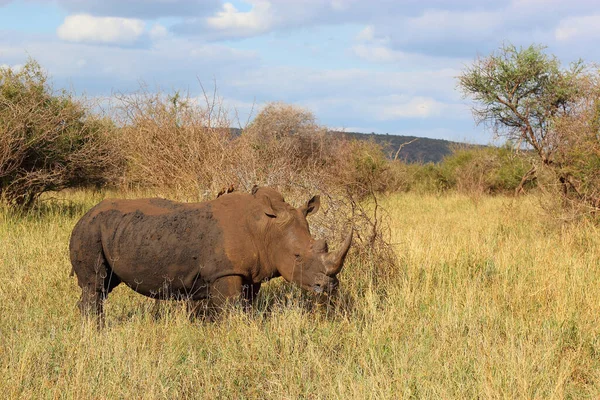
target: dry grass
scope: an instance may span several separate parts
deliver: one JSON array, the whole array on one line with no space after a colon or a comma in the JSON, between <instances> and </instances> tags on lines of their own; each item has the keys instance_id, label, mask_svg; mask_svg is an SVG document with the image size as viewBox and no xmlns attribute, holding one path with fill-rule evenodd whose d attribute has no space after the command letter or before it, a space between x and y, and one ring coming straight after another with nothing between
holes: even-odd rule
<instances>
[{"instance_id":1,"label":"dry grass","mask_svg":"<svg viewBox=\"0 0 600 400\"><path fill-rule=\"evenodd\" d=\"M562 225L541 222L536 198L483 197L475 203L465 196L396 195L384 200L392 219L393 239L401 262L395 271L352 259L341 274L344 303L336 307L312 307L307 295L278 280L267 285L253 315L234 310L217 323L189 322L181 305L172 303L156 321L151 316L152 302L123 287L117 288L107 303L107 329L99 333L79 317L75 305L79 295L75 279L68 276L70 268L67 250L69 233L77 218L103 196L81 192L65 195L69 201L43 203L41 212L23 217L12 216L4 209L0 210L0 388L4 398L343 398L599 398L600 388L600 234L593 225Z\"/></svg>"}]
</instances>

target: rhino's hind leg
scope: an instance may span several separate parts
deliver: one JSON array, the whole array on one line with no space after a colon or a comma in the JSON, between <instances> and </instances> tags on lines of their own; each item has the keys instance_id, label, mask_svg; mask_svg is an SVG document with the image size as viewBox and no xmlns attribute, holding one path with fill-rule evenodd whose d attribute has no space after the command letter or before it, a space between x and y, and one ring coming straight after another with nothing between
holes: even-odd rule
<instances>
[{"instance_id":1,"label":"rhino's hind leg","mask_svg":"<svg viewBox=\"0 0 600 400\"><path fill-rule=\"evenodd\" d=\"M103 256L101 251L96 258L95 262L89 263L80 262L74 263L74 270L78 278L78 283L82 290L81 298L78 305L81 312L84 317L98 317L98 327L104 327L104 309L103 305L108 295L121 281L119 277L115 275Z\"/></svg>"},{"instance_id":2,"label":"rhino's hind leg","mask_svg":"<svg viewBox=\"0 0 600 400\"><path fill-rule=\"evenodd\" d=\"M98 327L100 328L104 326L104 320L103 303L106 297L102 292L97 292L94 288L84 287L82 289L82 294L78 306L82 316L89 318L90 317L98 317Z\"/></svg>"},{"instance_id":3,"label":"rhino's hind leg","mask_svg":"<svg viewBox=\"0 0 600 400\"><path fill-rule=\"evenodd\" d=\"M160 298L156 297L154 300L154 304L151 311L152 317L154 320L158 320L160 318L161 300Z\"/></svg>"}]
</instances>

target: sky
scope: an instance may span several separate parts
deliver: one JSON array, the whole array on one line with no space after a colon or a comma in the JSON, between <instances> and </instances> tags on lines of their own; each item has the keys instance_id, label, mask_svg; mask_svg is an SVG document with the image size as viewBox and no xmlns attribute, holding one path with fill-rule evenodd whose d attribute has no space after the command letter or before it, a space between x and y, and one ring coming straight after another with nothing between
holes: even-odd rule
<instances>
[{"instance_id":1,"label":"sky","mask_svg":"<svg viewBox=\"0 0 600 400\"><path fill-rule=\"evenodd\" d=\"M33 57L49 74L55 88L66 88L80 95L100 98L114 94L136 92L143 84L151 90L171 91L180 90L199 97L203 86L211 91L215 83L226 107L236 110L242 122L267 103L278 101L294 104L312 111L320 123L331 128L370 133L409 135L484 144L493 143L493 134L474 124L468 99L463 99L455 78L478 57L488 55L505 43L523 46L543 44L565 64L580 58L587 62L600 62L600 0L594 0L296 0L248 0L244 1L194 0L0 0L0 66L17 68Z\"/></svg>"}]
</instances>

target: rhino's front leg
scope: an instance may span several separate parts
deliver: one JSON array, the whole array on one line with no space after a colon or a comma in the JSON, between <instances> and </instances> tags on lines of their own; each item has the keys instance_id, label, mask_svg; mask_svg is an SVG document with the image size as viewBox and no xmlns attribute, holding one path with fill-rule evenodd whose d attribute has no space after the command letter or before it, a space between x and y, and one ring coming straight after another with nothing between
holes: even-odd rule
<instances>
[{"instance_id":1,"label":"rhino's front leg","mask_svg":"<svg viewBox=\"0 0 600 400\"><path fill-rule=\"evenodd\" d=\"M243 292L243 304L245 312L250 312L258 296L259 291L262 283L245 283L242 288Z\"/></svg>"},{"instance_id":2,"label":"rhino's front leg","mask_svg":"<svg viewBox=\"0 0 600 400\"><path fill-rule=\"evenodd\" d=\"M242 293L243 277L235 275L237 276L228 276L217 279L211 286L209 292L209 304L208 306L210 314L213 316L221 310L229 305L234 304L240 300Z\"/></svg>"}]
</instances>

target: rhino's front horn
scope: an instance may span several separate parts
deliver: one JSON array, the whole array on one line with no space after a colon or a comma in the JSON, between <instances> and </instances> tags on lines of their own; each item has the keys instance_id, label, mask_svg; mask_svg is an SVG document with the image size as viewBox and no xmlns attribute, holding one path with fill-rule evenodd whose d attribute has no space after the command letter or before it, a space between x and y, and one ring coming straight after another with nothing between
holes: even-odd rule
<instances>
[{"instance_id":1,"label":"rhino's front horn","mask_svg":"<svg viewBox=\"0 0 600 400\"><path fill-rule=\"evenodd\" d=\"M353 233L352 228L350 232L345 240L342 247L336 255L332 253L324 255L324 262L326 266L326 275L331 276L338 274L341 270L346 256L349 250L352 241Z\"/></svg>"}]
</instances>

